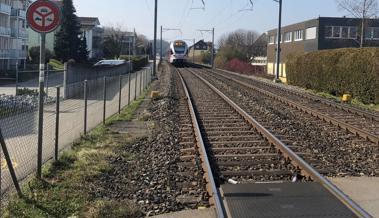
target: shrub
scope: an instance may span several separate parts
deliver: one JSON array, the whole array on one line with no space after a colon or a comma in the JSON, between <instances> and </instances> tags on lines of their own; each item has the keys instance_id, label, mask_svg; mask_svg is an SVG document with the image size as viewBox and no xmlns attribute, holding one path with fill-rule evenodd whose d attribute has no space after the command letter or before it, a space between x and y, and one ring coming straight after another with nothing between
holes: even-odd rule
<instances>
[{"instance_id":1,"label":"shrub","mask_svg":"<svg viewBox=\"0 0 379 218\"><path fill-rule=\"evenodd\" d=\"M130 59L132 61L134 70L138 70L141 69L141 68L146 66L148 62L148 57L146 56L131 56ZM120 60L121 59L128 61L129 61L129 56L127 55L124 55L120 56Z\"/></svg>"},{"instance_id":2,"label":"shrub","mask_svg":"<svg viewBox=\"0 0 379 218\"><path fill-rule=\"evenodd\" d=\"M236 58L235 58L225 64L223 68L224 69L235 72L248 75L252 75L268 78L272 79L271 78L272 76L266 74L265 72L265 68L262 66L254 66L249 63L243 61Z\"/></svg>"},{"instance_id":3,"label":"shrub","mask_svg":"<svg viewBox=\"0 0 379 218\"><path fill-rule=\"evenodd\" d=\"M322 92L326 92L338 96L347 93L367 104L368 103L379 103L379 48L349 48L347 49L340 49L319 51L295 56L290 56L287 62L287 75L288 83L294 85Z\"/></svg>"},{"instance_id":4,"label":"shrub","mask_svg":"<svg viewBox=\"0 0 379 218\"><path fill-rule=\"evenodd\" d=\"M40 58L40 47L38 46L34 47L31 47L29 50L29 56L30 60L29 61L33 64L39 64ZM46 62L47 64L52 57L53 57L53 53L49 49L45 49L46 52L45 53Z\"/></svg>"}]
</instances>

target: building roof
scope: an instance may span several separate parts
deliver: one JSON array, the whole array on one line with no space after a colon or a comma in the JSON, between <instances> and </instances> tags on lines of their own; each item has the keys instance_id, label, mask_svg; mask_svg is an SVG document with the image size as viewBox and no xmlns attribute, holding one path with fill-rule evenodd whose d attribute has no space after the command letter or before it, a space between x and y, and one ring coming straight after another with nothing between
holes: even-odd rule
<instances>
[{"instance_id":1,"label":"building roof","mask_svg":"<svg viewBox=\"0 0 379 218\"><path fill-rule=\"evenodd\" d=\"M338 20L362 20L359 18L345 17L345 16L343 17L321 17L305 20L301 22L299 22L292 24L284 26L282 26L282 30L284 28L290 28L296 26L302 25L306 23L318 20L325 20L329 19ZM277 28L269 30L265 33L270 34L275 34L277 32ZM370 18L372 19L365 19L368 21L378 21L379 19L375 18Z\"/></svg>"},{"instance_id":2,"label":"building roof","mask_svg":"<svg viewBox=\"0 0 379 218\"><path fill-rule=\"evenodd\" d=\"M96 26L100 25L99 19L96 17L78 17L79 21L82 26Z\"/></svg>"}]
</instances>

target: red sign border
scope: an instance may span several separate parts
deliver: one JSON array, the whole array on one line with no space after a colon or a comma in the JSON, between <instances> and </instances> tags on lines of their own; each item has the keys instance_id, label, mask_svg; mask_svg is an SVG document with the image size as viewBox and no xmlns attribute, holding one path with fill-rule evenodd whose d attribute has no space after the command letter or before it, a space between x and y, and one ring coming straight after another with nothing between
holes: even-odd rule
<instances>
[{"instance_id":1,"label":"red sign border","mask_svg":"<svg viewBox=\"0 0 379 218\"><path fill-rule=\"evenodd\" d=\"M61 11L57 4L51 1L42 0L38 0L30 5L27 10L27 16L26 14L28 24L30 28L37 32L42 33L49 33L54 31L60 25L61 19ZM38 25L34 22L33 16L34 10L35 12L38 7L42 7L41 6L49 7L56 16L55 15L55 19L57 17L51 25L44 27L42 27Z\"/></svg>"}]
</instances>

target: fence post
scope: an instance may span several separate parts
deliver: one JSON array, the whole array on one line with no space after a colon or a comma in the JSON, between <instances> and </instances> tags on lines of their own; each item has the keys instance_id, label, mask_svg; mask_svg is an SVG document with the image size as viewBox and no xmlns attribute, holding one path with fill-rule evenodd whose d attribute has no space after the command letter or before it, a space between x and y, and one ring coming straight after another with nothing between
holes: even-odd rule
<instances>
[{"instance_id":1,"label":"fence post","mask_svg":"<svg viewBox=\"0 0 379 218\"><path fill-rule=\"evenodd\" d=\"M128 77L128 105L127 103L128 107L130 105L131 91L131 73L129 70Z\"/></svg>"},{"instance_id":2,"label":"fence post","mask_svg":"<svg viewBox=\"0 0 379 218\"><path fill-rule=\"evenodd\" d=\"M63 79L63 98L65 99L67 96L67 81L68 67L68 63L66 63L68 62L64 63Z\"/></svg>"},{"instance_id":3,"label":"fence post","mask_svg":"<svg viewBox=\"0 0 379 218\"><path fill-rule=\"evenodd\" d=\"M142 81L143 77L143 74L144 70L142 71L140 71L140 93L138 94L142 95L143 85Z\"/></svg>"},{"instance_id":4,"label":"fence post","mask_svg":"<svg viewBox=\"0 0 379 218\"><path fill-rule=\"evenodd\" d=\"M121 114L121 106L122 92L122 76L120 73L119 80L119 102L118 109L118 113Z\"/></svg>"},{"instance_id":5,"label":"fence post","mask_svg":"<svg viewBox=\"0 0 379 218\"><path fill-rule=\"evenodd\" d=\"M18 88L19 78L19 74L18 63L16 63L16 79L15 84L16 82L15 86L16 92L16 97L18 93Z\"/></svg>"},{"instance_id":6,"label":"fence post","mask_svg":"<svg viewBox=\"0 0 379 218\"><path fill-rule=\"evenodd\" d=\"M105 125L106 113L106 101L107 93L106 91L107 87L107 83L106 85L107 78L105 77L104 76L103 83L104 81L103 86L103 125Z\"/></svg>"},{"instance_id":7,"label":"fence post","mask_svg":"<svg viewBox=\"0 0 379 218\"><path fill-rule=\"evenodd\" d=\"M84 135L88 134L87 133L87 116L88 100L88 86L87 88L88 84L88 82L86 79L84 82Z\"/></svg>"},{"instance_id":8,"label":"fence post","mask_svg":"<svg viewBox=\"0 0 379 218\"><path fill-rule=\"evenodd\" d=\"M59 119L60 113L60 87L58 87L60 86L56 87L56 118L55 135L55 158L56 162L58 160L59 144Z\"/></svg>"},{"instance_id":9,"label":"fence post","mask_svg":"<svg viewBox=\"0 0 379 218\"><path fill-rule=\"evenodd\" d=\"M135 74L135 91L134 100L138 99L137 98L137 83L138 75L138 71L136 71Z\"/></svg>"},{"instance_id":10,"label":"fence post","mask_svg":"<svg viewBox=\"0 0 379 218\"><path fill-rule=\"evenodd\" d=\"M22 198L22 193L16 176L12 161L11 160L8 150L6 146L4 138L2 134L1 127L0 130L0 142L7 164L11 177L17 192L20 198L21 196Z\"/></svg>"}]
</instances>

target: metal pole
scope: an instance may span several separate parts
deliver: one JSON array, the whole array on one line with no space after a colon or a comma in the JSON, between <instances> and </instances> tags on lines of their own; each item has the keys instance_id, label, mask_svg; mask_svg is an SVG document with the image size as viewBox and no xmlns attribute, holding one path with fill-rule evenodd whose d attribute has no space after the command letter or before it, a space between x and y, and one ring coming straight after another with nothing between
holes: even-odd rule
<instances>
[{"instance_id":1,"label":"metal pole","mask_svg":"<svg viewBox=\"0 0 379 218\"><path fill-rule=\"evenodd\" d=\"M118 109L118 113L121 114L121 105L122 91L122 75L119 75L119 102Z\"/></svg>"},{"instance_id":2,"label":"metal pole","mask_svg":"<svg viewBox=\"0 0 379 218\"><path fill-rule=\"evenodd\" d=\"M86 79L84 82L84 135L88 134L87 133L87 116L88 100L88 82Z\"/></svg>"},{"instance_id":3,"label":"metal pole","mask_svg":"<svg viewBox=\"0 0 379 218\"><path fill-rule=\"evenodd\" d=\"M277 42L276 59L276 81L279 81L280 62L281 45L280 40L281 42L281 28L282 10L282 0L278 0L279 6L279 20L277 34Z\"/></svg>"},{"instance_id":4,"label":"metal pole","mask_svg":"<svg viewBox=\"0 0 379 218\"><path fill-rule=\"evenodd\" d=\"M106 77L104 77L103 90L103 125L105 125L106 115L106 98L107 94L106 87L107 89L106 81L107 81Z\"/></svg>"},{"instance_id":5,"label":"metal pole","mask_svg":"<svg viewBox=\"0 0 379 218\"><path fill-rule=\"evenodd\" d=\"M142 94L143 86L142 80L143 78L143 71L141 71L140 74L139 78L140 76L140 94L139 92L140 96Z\"/></svg>"},{"instance_id":6,"label":"metal pole","mask_svg":"<svg viewBox=\"0 0 379 218\"><path fill-rule=\"evenodd\" d=\"M215 28L213 28L212 31L212 48L211 53L212 51L211 58L211 64L213 70L214 67L214 47L215 49L214 40Z\"/></svg>"},{"instance_id":7,"label":"metal pole","mask_svg":"<svg viewBox=\"0 0 379 218\"><path fill-rule=\"evenodd\" d=\"M162 61L163 49L163 37L162 39L163 35L163 27L161 24L160 37L160 63Z\"/></svg>"},{"instance_id":8,"label":"metal pole","mask_svg":"<svg viewBox=\"0 0 379 218\"><path fill-rule=\"evenodd\" d=\"M66 63L68 62L64 63L64 67L63 78L64 76L63 81L63 98L65 99L67 95L66 92L67 94L67 79L68 67L68 63Z\"/></svg>"},{"instance_id":9,"label":"metal pole","mask_svg":"<svg viewBox=\"0 0 379 218\"><path fill-rule=\"evenodd\" d=\"M129 67L128 65L129 69L129 73L132 69L131 63L132 65L131 60L131 43L129 39L128 42L128 55Z\"/></svg>"},{"instance_id":10,"label":"metal pole","mask_svg":"<svg viewBox=\"0 0 379 218\"><path fill-rule=\"evenodd\" d=\"M155 10L154 27L154 43L153 48L154 46L153 51L154 51L153 58L153 76L157 75L156 74L156 56L157 48L156 50L157 38L157 14L158 4L158 0L155 0Z\"/></svg>"},{"instance_id":11,"label":"metal pole","mask_svg":"<svg viewBox=\"0 0 379 218\"><path fill-rule=\"evenodd\" d=\"M128 105L130 105L131 91L131 72L129 72L128 77Z\"/></svg>"},{"instance_id":12,"label":"metal pole","mask_svg":"<svg viewBox=\"0 0 379 218\"><path fill-rule=\"evenodd\" d=\"M135 72L135 91L134 100L138 99L137 98L137 82L138 76L138 72L139 71Z\"/></svg>"},{"instance_id":13,"label":"metal pole","mask_svg":"<svg viewBox=\"0 0 379 218\"><path fill-rule=\"evenodd\" d=\"M37 173L36 175L38 179L42 179L42 156L43 134L43 125L44 95L44 85L45 63L45 49L46 35L45 33L41 33L40 54L40 64L39 68L40 72L39 79L39 104L38 125L38 138L37 159Z\"/></svg>"},{"instance_id":14,"label":"metal pole","mask_svg":"<svg viewBox=\"0 0 379 218\"><path fill-rule=\"evenodd\" d=\"M55 135L55 158L56 162L58 160L59 144L59 125L60 101L60 87L56 87L56 118Z\"/></svg>"},{"instance_id":15,"label":"metal pole","mask_svg":"<svg viewBox=\"0 0 379 218\"><path fill-rule=\"evenodd\" d=\"M16 82L15 86L16 90L16 96L18 93L18 88L19 76L18 63L16 63L16 79L15 84Z\"/></svg>"},{"instance_id":16,"label":"metal pole","mask_svg":"<svg viewBox=\"0 0 379 218\"><path fill-rule=\"evenodd\" d=\"M194 38L194 40L193 43L194 41L193 46L193 56L192 54L193 58L192 56L193 60L193 63L195 63L195 47L196 41Z\"/></svg>"},{"instance_id":17,"label":"metal pole","mask_svg":"<svg viewBox=\"0 0 379 218\"><path fill-rule=\"evenodd\" d=\"M7 148L5 142L4 137L3 137L1 129L0 130L0 141L1 147L3 151L8 167L11 177L17 192L20 198L21 196L22 198L22 193L19 185L11 159Z\"/></svg>"},{"instance_id":18,"label":"metal pole","mask_svg":"<svg viewBox=\"0 0 379 218\"><path fill-rule=\"evenodd\" d=\"M47 99L48 95L48 93L49 83L48 85L49 81L49 66L47 63L46 68L46 74L45 72L46 78L46 83L45 81L46 87L46 95L45 95Z\"/></svg>"}]
</instances>

